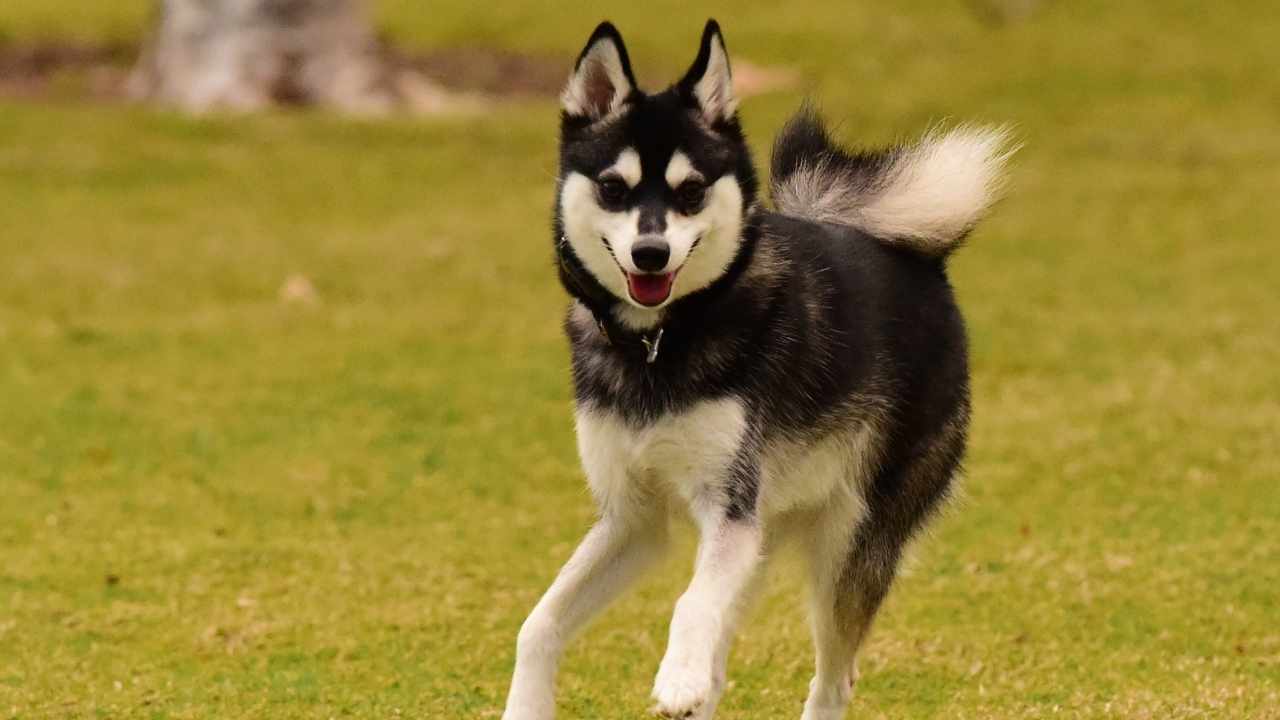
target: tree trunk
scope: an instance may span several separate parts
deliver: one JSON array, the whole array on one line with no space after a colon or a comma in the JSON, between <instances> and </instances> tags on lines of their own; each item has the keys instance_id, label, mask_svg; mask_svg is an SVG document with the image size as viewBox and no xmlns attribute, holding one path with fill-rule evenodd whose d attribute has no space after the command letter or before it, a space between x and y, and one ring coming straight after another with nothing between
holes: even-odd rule
<instances>
[{"instance_id":1,"label":"tree trunk","mask_svg":"<svg viewBox=\"0 0 1280 720\"><path fill-rule=\"evenodd\" d=\"M398 69L379 45L372 30L362 0L159 0L157 24L130 81L134 96L196 112L215 109L252 110L278 104L330 106L343 111L365 114L385 113L407 103L419 108L433 90L426 81Z\"/></svg>"}]
</instances>

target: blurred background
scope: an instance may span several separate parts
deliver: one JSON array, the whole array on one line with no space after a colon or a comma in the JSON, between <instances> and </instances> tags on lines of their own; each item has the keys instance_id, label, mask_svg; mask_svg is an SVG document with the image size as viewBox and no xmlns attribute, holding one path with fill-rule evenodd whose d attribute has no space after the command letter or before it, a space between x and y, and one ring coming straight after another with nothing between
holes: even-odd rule
<instances>
[{"instance_id":1,"label":"blurred background","mask_svg":"<svg viewBox=\"0 0 1280 720\"><path fill-rule=\"evenodd\" d=\"M555 170L556 94L587 34L606 17L624 32L641 85L659 89L688 66L708 15L723 24L757 157L802 98L816 98L850 144L877 144L914 136L940 120L1013 123L1022 141L1009 195L951 265L973 341L976 408L964 497L921 543L866 649L852 717L1280 718L1280 570L1280 261L1280 84L1275 53L1280 17L1273 2L973 0L951 2L493 3L327 0L5 0L0 6L0 717L500 717L518 626L593 517L573 448L567 357L548 224ZM690 554L678 551L658 575L621 602L574 645L562 667L560 711L567 718L641 717ZM734 653L723 718L797 717L813 666L796 573L782 564Z\"/></svg>"}]
</instances>

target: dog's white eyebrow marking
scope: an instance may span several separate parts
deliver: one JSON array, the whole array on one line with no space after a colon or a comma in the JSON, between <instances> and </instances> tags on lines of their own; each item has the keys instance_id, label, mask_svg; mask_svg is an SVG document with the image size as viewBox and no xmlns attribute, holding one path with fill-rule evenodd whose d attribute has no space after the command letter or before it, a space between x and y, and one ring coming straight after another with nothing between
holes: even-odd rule
<instances>
[{"instance_id":1,"label":"dog's white eyebrow marking","mask_svg":"<svg viewBox=\"0 0 1280 720\"><path fill-rule=\"evenodd\" d=\"M633 188L639 183L642 173L640 158L638 153L635 149L628 147L621 151L615 163L600 174L600 177L616 176L622 179L628 186Z\"/></svg>"},{"instance_id":2,"label":"dog's white eyebrow marking","mask_svg":"<svg viewBox=\"0 0 1280 720\"><path fill-rule=\"evenodd\" d=\"M681 184L690 179L699 181L703 181L703 176L693 168L692 164L686 154L681 151L676 151L672 156L665 171L664 177L668 185L672 188L678 188Z\"/></svg>"}]
</instances>

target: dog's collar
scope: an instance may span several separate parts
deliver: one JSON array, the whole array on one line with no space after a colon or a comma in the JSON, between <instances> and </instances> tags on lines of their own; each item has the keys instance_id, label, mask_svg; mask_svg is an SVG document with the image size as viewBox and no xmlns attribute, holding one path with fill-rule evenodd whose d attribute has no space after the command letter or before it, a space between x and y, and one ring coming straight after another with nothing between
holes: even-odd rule
<instances>
[{"instance_id":1,"label":"dog's collar","mask_svg":"<svg viewBox=\"0 0 1280 720\"><path fill-rule=\"evenodd\" d=\"M664 332L663 327L658 327L654 332L647 334L636 333L640 342L645 349L645 364L653 364L656 360L660 351L660 345ZM598 329L605 341L611 345L617 345L613 339L613 334L609 331L607 322L593 313Z\"/></svg>"},{"instance_id":2,"label":"dog's collar","mask_svg":"<svg viewBox=\"0 0 1280 720\"><path fill-rule=\"evenodd\" d=\"M610 345L625 351L639 343L643 348L646 365L655 363L660 352L664 329L660 326L647 333L641 333L625 328L614 320L606 303L599 300L593 300L586 284L580 279L578 271L566 258L565 249L568 238L562 234L557 241L557 258L562 274L574 287L582 303L591 313L602 338Z\"/></svg>"}]
</instances>

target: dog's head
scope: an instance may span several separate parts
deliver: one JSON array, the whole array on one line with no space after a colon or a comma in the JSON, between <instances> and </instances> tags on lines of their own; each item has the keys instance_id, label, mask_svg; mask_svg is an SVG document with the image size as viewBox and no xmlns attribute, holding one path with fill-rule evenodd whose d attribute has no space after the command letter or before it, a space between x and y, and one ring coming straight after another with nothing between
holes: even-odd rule
<instances>
[{"instance_id":1,"label":"dog's head","mask_svg":"<svg viewBox=\"0 0 1280 720\"><path fill-rule=\"evenodd\" d=\"M718 25L712 20L706 24L698 54L684 77L665 91L650 95L637 88L623 40L613 24L603 22L590 37L561 96L562 108L560 167L556 216L563 239L585 270L610 294L623 303L634 325L657 321L655 310L706 287L724 275L739 252L744 220L755 200L757 184L748 148L737 118L728 55Z\"/></svg>"}]
</instances>

